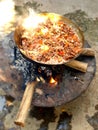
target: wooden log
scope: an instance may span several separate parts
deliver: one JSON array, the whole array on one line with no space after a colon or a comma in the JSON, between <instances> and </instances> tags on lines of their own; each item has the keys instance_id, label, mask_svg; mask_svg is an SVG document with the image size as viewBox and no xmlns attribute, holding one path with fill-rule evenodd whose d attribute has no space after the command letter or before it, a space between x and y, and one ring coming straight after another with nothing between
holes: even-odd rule
<instances>
[{"instance_id":1,"label":"wooden log","mask_svg":"<svg viewBox=\"0 0 98 130\"><path fill-rule=\"evenodd\" d=\"M25 90L23 97L21 102L20 107L16 116L16 118L14 122L15 124L23 127L25 126L25 121L28 114L28 113L31 103L34 91L34 89L37 83L37 81L33 81L32 83L28 83Z\"/></svg>"},{"instance_id":2,"label":"wooden log","mask_svg":"<svg viewBox=\"0 0 98 130\"><path fill-rule=\"evenodd\" d=\"M83 48L81 52L81 55L91 56L95 56L95 51L91 48Z\"/></svg>"},{"instance_id":3,"label":"wooden log","mask_svg":"<svg viewBox=\"0 0 98 130\"><path fill-rule=\"evenodd\" d=\"M77 70L81 71L82 72L86 72L87 71L88 63L85 63L81 61L73 60L69 62L65 64L65 65ZM95 53L93 49L89 48L83 48L80 55L93 56L95 56Z\"/></svg>"},{"instance_id":4,"label":"wooden log","mask_svg":"<svg viewBox=\"0 0 98 130\"><path fill-rule=\"evenodd\" d=\"M67 66L80 71L82 72L86 72L87 71L88 63L80 62L82 61L73 60L65 64Z\"/></svg>"}]
</instances>

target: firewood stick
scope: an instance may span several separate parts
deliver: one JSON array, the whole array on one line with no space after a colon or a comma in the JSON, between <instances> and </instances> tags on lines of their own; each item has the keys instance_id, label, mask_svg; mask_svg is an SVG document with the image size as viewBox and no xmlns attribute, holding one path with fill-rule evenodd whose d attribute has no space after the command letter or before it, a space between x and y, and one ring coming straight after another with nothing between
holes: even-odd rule
<instances>
[{"instance_id":1,"label":"firewood stick","mask_svg":"<svg viewBox=\"0 0 98 130\"><path fill-rule=\"evenodd\" d=\"M16 118L14 122L15 124L20 126L24 127L26 118L28 114L28 111L30 107L33 95L35 86L36 86L37 82L38 81L33 81L35 82L29 83L27 84L23 97L21 102L20 107L16 116Z\"/></svg>"},{"instance_id":2,"label":"firewood stick","mask_svg":"<svg viewBox=\"0 0 98 130\"><path fill-rule=\"evenodd\" d=\"M91 56L95 56L95 51L91 48L83 48L81 52L81 55Z\"/></svg>"},{"instance_id":3,"label":"firewood stick","mask_svg":"<svg viewBox=\"0 0 98 130\"><path fill-rule=\"evenodd\" d=\"M65 65L80 71L82 72L86 72L87 70L88 63L80 62L82 61L73 60L67 63L65 63Z\"/></svg>"},{"instance_id":4,"label":"firewood stick","mask_svg":"<svg viewBox=\"0 0 98 130\"><path fill-rule=\"evenodd\" d=\"M81 71L82 72L86 72L87 70L88 63L80 62L82 61L73 60L69 62L65 64L65 65L77 70ZM80 55L93 56L95 56L95 53L93 49L89 48L83 48Z\"/></svg>"}]
</instances>

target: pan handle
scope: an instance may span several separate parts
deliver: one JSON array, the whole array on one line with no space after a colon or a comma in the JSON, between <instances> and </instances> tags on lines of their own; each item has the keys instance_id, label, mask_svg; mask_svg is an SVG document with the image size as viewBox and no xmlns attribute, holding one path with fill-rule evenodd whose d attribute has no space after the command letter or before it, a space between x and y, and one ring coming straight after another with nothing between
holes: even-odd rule
<instances>
[{"instance_id":1,"label":"pan handle","mask_svg":"<svg viewBox=\"0 0 98 130\"><path fill-rule=\"evenodd\" d=\"M32 99L34 93L34 89L37 84L37 81L33 81L35 82L30 82L32 83L29 82L26 87L23 97L21 102L20 107L16 116L16 118L14 122L16 125L24 127L25 125L25 121L28 114L28 111L30 107Z\"/></svg>"}]
</instances>

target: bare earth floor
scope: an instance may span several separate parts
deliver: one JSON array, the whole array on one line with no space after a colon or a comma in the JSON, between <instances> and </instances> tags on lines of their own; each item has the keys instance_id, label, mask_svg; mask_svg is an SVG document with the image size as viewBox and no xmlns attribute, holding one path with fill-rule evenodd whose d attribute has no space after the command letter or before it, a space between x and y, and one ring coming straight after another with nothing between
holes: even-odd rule
<instances>
[{"instance_id":1,"label":"bare earth floor","mask_svg":"<svg viewBox=\"0 0 98 130\"><path fill-rule=\"evenodd\" d=\"M88 0L84 1L80 0L42 0L44 1L38 0L23 0L25 1L19 0L13 0L14 3L13 3L15 14L11 22L6 24L5 28L0 25L0 130L98 130L98 59L98 6L98 0ZM7 52L10 52L9 46L9 42L8 35L13 32L15 28L15 24L19 17L21 17L24 13L28 13L28 10L32 10L31 9L35 10L37 12L52 12L57 13L63 15L68 18L75 22L80 28L83 32L85 38L93 49L94 49L95 53L96 63L96 72L91 83L85 92L76 99L64 105L50 108L35 107L31 107L29 111L29 115L26 121L26 125L23 129L19 127L14 124L14 120L20 104L23 93L23 90L17 90L17 87L21 86L23 77L22 76L19 70L14 69L9 66L9 63L11 63L13 59L13 55L10 54L11 60L10 58L10 62L8 58ZM0 19L2 22L2 14L1 16L0 14ZM6 1L10 1L12 0L8 0Z\"/></svg>"}]
</instances>

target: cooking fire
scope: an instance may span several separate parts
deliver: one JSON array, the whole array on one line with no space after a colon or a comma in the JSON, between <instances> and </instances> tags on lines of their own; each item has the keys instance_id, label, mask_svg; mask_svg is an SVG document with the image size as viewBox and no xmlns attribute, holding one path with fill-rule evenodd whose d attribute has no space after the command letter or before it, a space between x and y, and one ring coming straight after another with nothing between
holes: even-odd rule
<instances>
[{"instance_id":1,"label":"cooking fire","mask_svg":"<svg viewBox=\"0 0 98 130\"><path fill-rule=\"evenodd\" d=\"M32 97L37 100L35 100L34 104L39 106L39 101L42 106L46 106L44 104L48 104L48 106L52 106L54 104L59 105L66 101L70 101L71 98L75 98L77 94L76 95L77 92L81 93L85 87L83 75L84 76L84 78L87 73L79 73L75 70L79 70L82 72L87 72L87 68L89 64L81 61L75 60L75 58L79 57L80 54L85 55L92 56L92 53L88 53L93 51L88 48L89 49L83 49L84 42L84 38L81 31L80 30L74 23L64 17L61 16L53 13L43 13L35 16L30 22L29 26L25 26L28 19L24 20L23 20L22 24L17 25L17 26L14 33L14 39L17 46L17 47L14 48L15 59L15 63L16 67L20 66L21 70L23 73L25 81L26 89L18 112L16 117L15 124L22 126L24 126L27 113L31 103ZM73 71L66 66L68 66L74 68L76 73L74 76ZM36 17L37 23L34 23L35 19ZM19 64L17 64L17 61L19 61ZM35 88L37 91L34 92ZM41 101L44 100L44 103ZM17 54L18 52L18 56L17 58ZM80 86L80 88L77 87ZM60 100L57 99L60 98ZM94 52L93 54L94 57Z\"/></svg>"},{"instance_id":2,"label":"cooking fire","mask_svg":"<svg viewBox=\"0 0 98 130\"><path fill-rule=\"evenodd\" d=\"M40 95L36 93L33 95L36 95L36 99L38 99L33 103L37 105L38 105L39 100L44 99L44 103L46 102L47 105L47 100L45 101L44 97L51 97L50 104L50 106L54 104L58 97L62 96L63 91L65 94L63 95L70 93L70 86L74 87L73 82L78 85L84 85L84 78L80 79L82 75L86 75L88 66L89 66L88 62L84 62L87 61L82 59L88 58L88 59L94 56L94 52L91 48L87 48L88 46L85 48L82 47L89 44L88 43L84 43L84 39L82 33L78 27L73 23L69 20L57 14L51 13L44 13L40 14L34 14L33 17L31 16L27 18L22 20L16 27L14 34L14 39L17 46L14 47L14 54L15 58L14 63L13 61L15 67L22 71L24 79L25 86L29 83L27 82L36 81L40 83L35 87L43 91L43 95ZM66 101L73 97L67 96L69 97L63 100L63 98L60 100ZM62 104L61 101L58 101L57 104ZM78 57L78 58L79 59L80 56L80 60L75 60L74 59ZM72 93L79 88L76 89L76 86L74 91L74 88ZM73 76L74 71L75 71L75 75ZM44 106L43 102L41 106ZM85 55L87 56L89 57L85 57ZM82 91L82 89L79 90ZM75 80L78 79L80 80ZM72 82L69 81L71 80ZM62 87L65 86L67 87ZM62 90L65 89L64 91ZM49 106L49 101L48 104Z\"/></svg>"},{"instance_id":3,"label":"cooking fire","mask_svg":"<svg viewBox=\"0 0 98 130\"><path fill-rule=\"evenodd\" d=\"M28 81L35 80L37 79L38 83L40 81L44 83L45 82L50 84L50 88L52 86L56 86L59 82L61 79L63 72L64 67L63 65L59 66L49 66L40 64L32 61L32 62L28 59L27 59L22 55L17 47L14 48L14 53L15 59L13 63L14 67L20 69L18 70L22 71L25 83L25 85Z\"/></svg>"},{"instance_id":4,"label":"cooking fire","mask_svg":"<svg viewBox=\"0 0 98 130\"><path fill-rule=\"evenodd\" d=\"M40 103L43 106L53 106L55 103L60 105L61 104L68 101L69 100L73 99L73 98L76 94L76 96L83 91L88 83L84 83L87 82L88 82L87 78L88 76L88 79L91 78L89 74L89 77L88 74L89 72L84 73L82 72L67 66L63 65L46 65L37 63L28 59L23 55L21 53L19 49L15 46L13 50L14 54L14 60L12 66L13 67L14 67L22 72L24 79L24 84L19 87L23 86L24 89L25 87L28 82L37 80L39 83L36 88L38 88L39 92L37 90L37 93L35 92L34 104L38 106L39 106ZM78 59L88 63L92 66L94 62L91 62L94 60L93 57L89 56L84 56L80 55ZM86 44L85 42L86 47L89 47L87 42ZM51 101L50 99L48 103L48 97L50 98L51 96ZM93 56L93 54L91 53L92 54L88 53ZM92 52L91 49L90 52ZM88 55L87 52L86 54ZM74 96L72 96L73 94ZM75 92L75 95L74 94Z\"/></svg>"}]
</instances>

